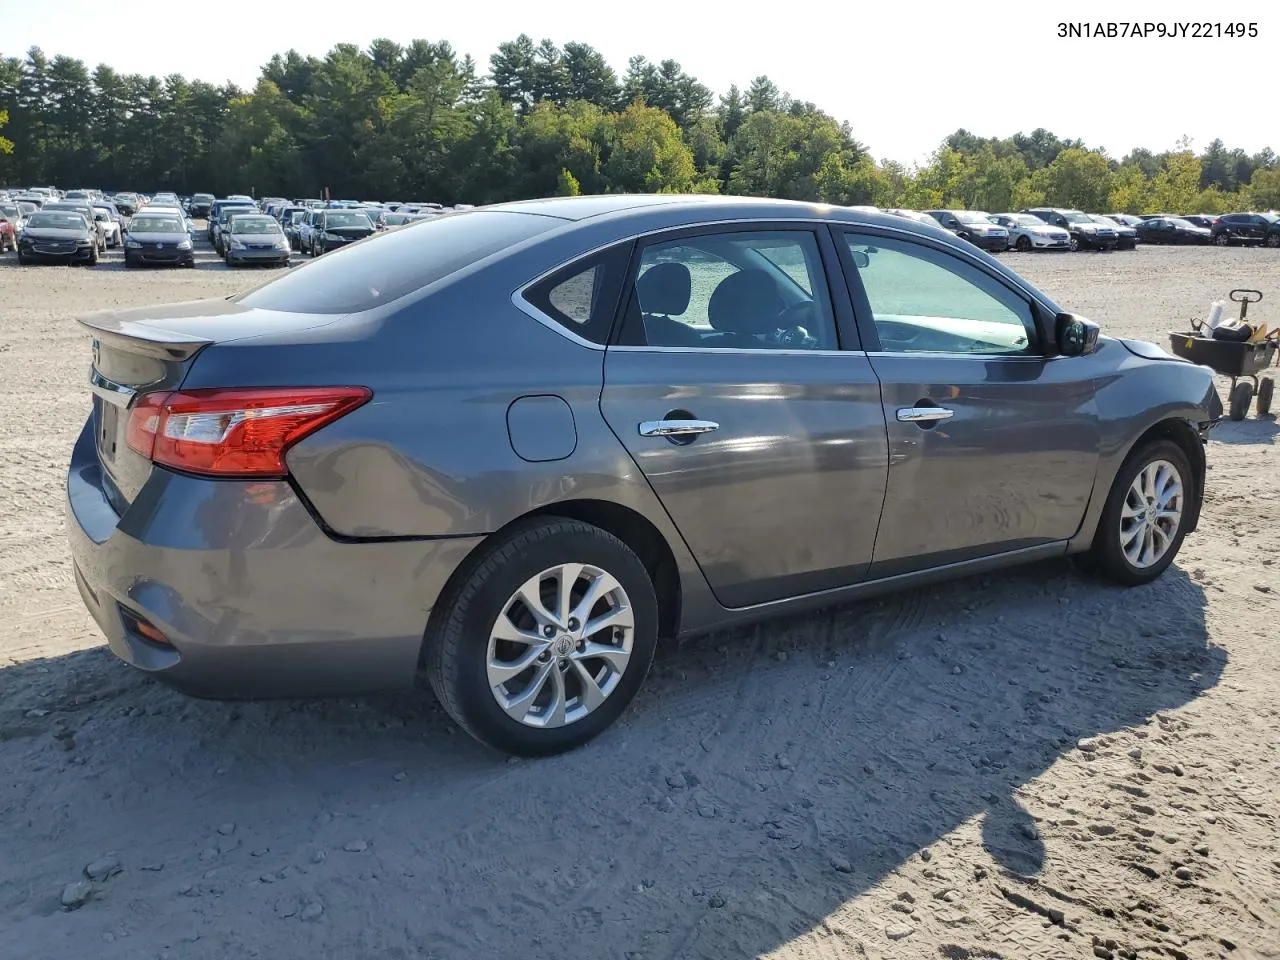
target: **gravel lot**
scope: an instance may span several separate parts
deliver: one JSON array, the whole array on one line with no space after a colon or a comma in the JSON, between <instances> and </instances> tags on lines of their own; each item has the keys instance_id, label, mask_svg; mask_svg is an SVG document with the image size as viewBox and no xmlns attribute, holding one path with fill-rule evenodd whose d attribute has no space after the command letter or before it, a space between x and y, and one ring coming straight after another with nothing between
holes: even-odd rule
<instances>
[{"instance_id":1,"label":"gravel lot","mask_svg":"<svg viewBox=\"0 0 1280 960\"><path fill-rule=\"evenodd\" d=\"M0 453L0 616L11 626L0 655L0 951L2 958L561 958L883 958L1280 957L1280 762L1277 732L1280 490L1275 421L1250 419L1215 431L1206 515L1175 566L1158 584L1131 592L1099 585L1056 562L705 638L661 651L647 686L619 726L583 751L542 762L505 763L455 731L426 691L359 701L224 704L186 699L115 662L73 588L62 532L62 482L68 451L87 411L88 341L70 317L81 310L225 295L269 278L266 271L229 271L205 253L197 270L124 271L116 252L99 268L17 268L12 255L0 258L0 376L6 384ZM1268 292L1254 315L1280 322L1280 258L1274 250L1143 248L1129 254L1007 255L1007 262L1107 331L1155 339L1237 285ZM87 903L65 911L59 899L76 880Z\"/></svg>"}]
</instances>

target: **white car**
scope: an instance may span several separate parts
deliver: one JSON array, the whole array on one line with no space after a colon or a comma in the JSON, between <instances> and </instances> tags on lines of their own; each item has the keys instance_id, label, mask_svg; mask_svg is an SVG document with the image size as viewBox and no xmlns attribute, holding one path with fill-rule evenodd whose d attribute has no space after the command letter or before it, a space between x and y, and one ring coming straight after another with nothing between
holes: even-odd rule
<instances>
[{"instance_id":1,"label":"white car","mask_svg":"<svg viewBox=\"0 0 1280 960\"><path fill-rule=\"evenodd\" d=\"M122 240L122 225L120 221L113 218L111 208L94 205L94 218L101 226L106 245L113 248L119 246ZM105 216L107 219L99 219L99 215Z\"/></svg>"},{"instance_id":2,"label":"white car","mask_svg":"<svg viewBox=\"0 0 1280 960\"><path fill-rule=\"evenodd\" d=\"M1008 229L1011 244L1017 251L1026 252L1034 250L1071 250L1071 234L1065 229L1048 224L1035 215L1018 213L993 214L991 218Z\"/></svg>"}]
</instances>

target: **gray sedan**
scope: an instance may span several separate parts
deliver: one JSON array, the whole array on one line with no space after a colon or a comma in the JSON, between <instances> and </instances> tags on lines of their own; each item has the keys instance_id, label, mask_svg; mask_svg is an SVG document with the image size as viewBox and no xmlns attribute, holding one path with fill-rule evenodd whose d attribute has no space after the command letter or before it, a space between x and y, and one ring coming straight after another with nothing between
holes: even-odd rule
<instances>
[{"instance_id":1,"label":"gray sedan","mask_svg":"<svg viewBox=\"0 0 1280 960\"><path fill-rule=\"evenodd\" d=\"M279 222L269 215L253 213L235 213L230 216L221 236L226 266L253 264L276 266L288 266L291 256L291 245Z\"/></svg>"},{"instance_id":2,"label":"gray sedan","mask_svg":"<svg viewBox=\"0 0 1280 960\"><path fill-rule=\"evenodd\" d=\"M642 685L659 637L670 638L1068 553L1119 584L1148 584L1168 567L1199 517L1206 473L1204 438L1219 413L1211 372L1145 343L1107 337L970 243L900 217L794 202L682 196L609 196L530 201L449 213L353 244L234 298L100 312L81 319L93 334L92 409L73 451L66 489L74 573L84 601L120 658L193 694L218 697L344 694L410 683L421 666L451 716L482 741L513 754L547 754L580 745L615 722Z\"/></svg>"}]
</instances>

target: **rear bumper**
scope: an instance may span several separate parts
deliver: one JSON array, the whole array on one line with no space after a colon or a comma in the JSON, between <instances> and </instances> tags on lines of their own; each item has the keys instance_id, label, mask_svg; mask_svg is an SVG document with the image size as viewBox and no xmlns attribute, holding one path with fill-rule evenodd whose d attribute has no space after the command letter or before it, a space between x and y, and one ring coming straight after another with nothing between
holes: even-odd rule
<instances>
[{"instance_id":1,"label":"rear bumper","mask_svg":"<svg viewBox=\"0 0 1280 960\"><path fill-rule=\"evenodd\" d=\"M230 698L346 695L409 685L414 679L428 614L448 578L479 539L341 543L324 534L288 481L209 481L156 469L123 516L117 514L104 496L91 421L78 438L67 480L66 519L76 582L84 602L118 658L188 693L203 697ZM146 638L137 628L139 618L163 633L168 645Z\"/></svg>"}]
</instances>

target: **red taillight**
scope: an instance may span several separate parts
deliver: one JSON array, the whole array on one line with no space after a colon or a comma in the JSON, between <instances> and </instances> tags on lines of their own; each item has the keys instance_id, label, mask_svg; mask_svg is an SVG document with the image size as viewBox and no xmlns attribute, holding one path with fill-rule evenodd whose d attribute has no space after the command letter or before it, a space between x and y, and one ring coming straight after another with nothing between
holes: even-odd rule
<instances>
[{"instance_id":1,"label":"red taillight","mask_svg":"<svg viewBox=\"0 0 1280 960\"><path fill-rule=\"evenodd\" d=\"M270 478L288 475L283 456L291 445L370 400L371 391L363 387L323 387L315 388L253 388L207 389L141 395L131 409L125 435L129 447L156 463L181 471L203 475Z\"/></svg>"}]
</instances>

